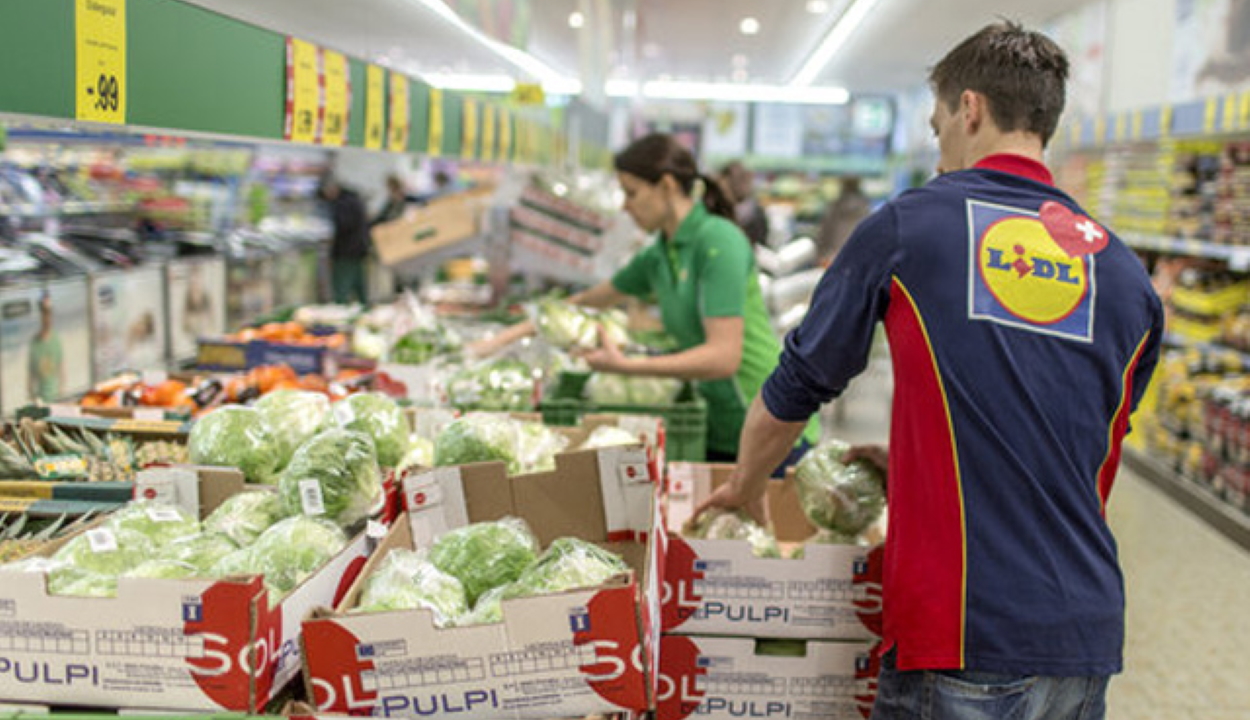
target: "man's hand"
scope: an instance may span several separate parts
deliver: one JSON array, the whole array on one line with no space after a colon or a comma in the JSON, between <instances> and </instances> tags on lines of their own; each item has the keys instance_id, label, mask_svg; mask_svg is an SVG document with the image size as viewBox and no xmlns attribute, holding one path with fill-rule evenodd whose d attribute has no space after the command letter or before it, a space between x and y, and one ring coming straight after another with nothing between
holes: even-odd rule
<instances>
[{"instance_id":1,"label":"man's hand","mask_svg":"<svg viewBox=\"0 0 1250 720\"><path fill-rule=\"evenodd\" d=\"M857 460L865 461L877 467L884 476L888 471L888 448L883 445L856 445L848 449L843 459L844 464Z\"/></svg>"},{"instance_id":2,"label":"man's hand","mask_svg":"<svg viewBox=\"0 0 1250 720\"><path fill-rule=\"evenodd\" d=\"M719 487L695 508L693 518L697 518L705 512L715 508L730 510L744 510L752 520L764 527L768 527L769 520L767 508L763 494L750 494L736 478Z\"/></svg>"},{"instance_id":3,"label":"man's hand","mask_svg":"<svg viewBox=\"0 0 1250 720\"><path fill-rule=\"evenodd\" d=\"M630 359L626 357L601 324L597 329L599 341L599 348L582 352L577 354L594 370L601 372L627 373L631 366Z\"/></svg>"}]
</instances>

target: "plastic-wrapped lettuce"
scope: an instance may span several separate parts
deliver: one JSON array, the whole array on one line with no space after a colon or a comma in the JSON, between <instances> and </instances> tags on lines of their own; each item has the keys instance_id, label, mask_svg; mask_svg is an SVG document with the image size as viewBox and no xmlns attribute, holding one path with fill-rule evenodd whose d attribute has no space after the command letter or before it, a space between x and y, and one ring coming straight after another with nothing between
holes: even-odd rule
<instances>
[{"instance_id":1,"label":"plastic-wrapped lettuce","mask_svg":"<svg viewBox=\"0 0 1250 720\"><path fill-rule=\"evenodd\" d=\"M466 626L488 624L502 622L502 602L511 590L513 585L509 584L490 589L481 595L470 611L461 616L454 621L456 626Z\"/></svg>"},{"instance_id":2,"label":"plastic-wrapped lettuce","mask_svg":"<svg viewBox=\"0 0 1250 720\"><path fill-rule=\"evenodd\" d=\"M127 578L183 579L197 577L203 575L198 568L188 563L170 559L153 559L145 562L122 575Z\"/></svg>"},{"instance_id":3,"label":"plastic-wrapped lettuce","mask_svg":"<svg viewBox=\"0 0 1250 720\"><path fill-rule=\"evenodd\" d=\"M340 428L361 432L372 439L376 448L377 462L384 467L394 467L402 460L408 449L409 427L402 410L394 400L381 393L371 392L356 394L334 404L332 410L335 422Z\"/></svg>"},{"instance_id":4,"label":"plastic-wrapped lettuce","mask_svg":"<svg viewBox=\"0 0 1250 720\"><path fill-rule=\"evenodd\" d=\"M254 406L271 438L280 457L280 467L284 467L299 447L318 432L330 411L330 401L325 395L316 392L284 389L270 392L259 399Z\"/></svg>"},{"instance_id":5,"label":"plastic-wrapped lettuce","mask_svg":"<svg viewBox=\"0 0 1250 720\"><path fill-rule=\"evenodd\" d=\"M532 407L535 388L534 371L527 363L511 358L501 358L459 370L447 382L448 403L454 407L465 409L504 411L522 411Z\"/></svg>"},{"instance_id":6,"label":"plastic-wrapped lettuce","mask_svg":"<svg viewBox=\"0 0 1250 720\"><path fill-rule=\"evenodd\" d=\"M588 400L597 405L626 405L631 403L631 396L629 380L627 376L611 373L595 373L586 383L585 392Z\"/></svg>"},{"instance_id":7,"label":"plastic-wrapped lettuce","mask_svg":"<svg viewBox=\"0 0 1250 720\"><path fill-rule=\"evenodd\" d=\"M521 464L521 472L527 473L551 471L555 469L555 455L565 450L568 445L568 439L551 428L539 423L526 422L517 424L518 446L518 458Z\"/></svg>"},{"instance_id":8,"label":"plastic-wrapped lettuce","mask_svg":"<svg viewBox=\"0 0 1250 720\"><path fill-rule=\"evenodd\" d=\"M582 308L557 298L548 297L538 301L535 308L535 325L540 335L548 342L560 348L595 348L598 344L596 321Z\"/></svg>"},{"instance_id":9,"label":"plastic-wrapped lettuce","mask_svg":"<svg viewBox=\"0 0 1250 720\"><path fill-rule=\"evenodd\" d=\"M150 537L138 531L123 527L116 529L105 526L83 532L66 543L51 558L73 569L106 576L116 577L153 557L157 546Z\"/></svg>"},{"instance_id":10,"label":"plastic-wrapped lettuce","mask_svg":"<svg viewBox=\"0 0 1250 720\"><path fill-rule=\"evenodd\" d=\"M118 530L124 529L136 532L146 536L158 547L177 539L198 534L201 530L199 521L181 508L167 503L141 500L131 502L114 513L107 523L108 527Z\"/></svg>"},{"instance_id":11,"label":"plastic-wrapped lettuce","mask_svg":"<svg viewBox=\"0 0 1250 720\"><path fill-rule=\"evenodd\" d=\"M348 527L366 518L381 495L380 470L375 456L373 443L364 434L344 429L331 429L318 434L300 447L279 480L279 490L286 514L323 517L343 527Z\"/></svg>"},{"instance_id":12,"label":"plastic-wrapped lettuce","mask_svg":"<svg viewBox=\"0 0 1250 720\"><path fill-rule=\"evenodd\" d=\"M514 518L505 518L499 521L472 524L446 533L437 539L430 549L430 561L441 570L459 579L463 585L468 603L475 603L479 597L492 588L513 582L535 561L539 545L524 521Z\"/></svg>"},{"instance_id":13,"label":"plastic-wrapped lettuce","mask_svg":"<svg viewBox=\"0 0 1250 720\"><path fill-rule=\"evenodd\" d=\"M225 501L203 522L204 532L224 534L240 546L250 545L267 529L279 520L286 517L279 494L265 490L255 490L236 494Z\"/></svg>"},{"instance_id":14,"label":"plastic-wrapped lettuce","mask_svg":"<svg viewBox=\"0 0 1250 720\"><path fill-rule=\"evenodd\" d=\"M424 608L433 612L435 627L446 627L469 610L464 587L459 580L437 568L423 553L400 549L391 552L365 584L357 610L362 613Z\"/></svg>"},{"instance_id":15,"label":"plastic-wrapped lettuce","mask_svg":"<svg viewBox=\"0 0 1250 720\"><path fill-rule=\"evenodd\" d=\"M270 602L275 603L338 553L346 546L348 539L340 528L325 520L301 516L295 516L279 522L261 535L250 550L252 571L262 574L271 593Z\"/></svg>"},{"instance_id":16,"label":"plastic-wrapped lettuce","mask_svg":"<svg viewBox=\"0 0 1250 720\"><path fill-rule=\"evenodd\" d=\"M600 426L594 430L583 444L578 448L583 450L615 446L640 444L639 438L629 431L613 426Z\"/></svg>"},{"instance_id":17,"label":"plastic-wrapped lettuce","mask_svg":"<svg viewBox=\"0 0 1250 720\"><path fill-rule=\"evenodd\" d=\"M526 569L504 594L505 598L545 594L599 586L613 576L629 571L629 566L619 556L592 543L570 537L564 537L554 541L532 566Z\"/></svg>"},{"instance_id":18,"label":"plastic-wrapped lettuce","mask_svg":"<svg viewBox=\"0 0 1250 720\"><path fill-rule=\"evenodd\" d=\"M251 575L258 572L253 556L252 549L247 546L220 558L208 571L207 576L213 578L220 578Z\"/></svg>"},{"instance_id":19,"label":"plastic-wrapped lettuce","mask_svg":"<svg viewBox=\"0 0 1250 720\"><path fill-rule=\"evenodd\" d=\"M238 545L227 535L214 532L206 532L195 535L183 537L159 548L159 559L188 565L204 577L224 557L238 550Z\"/></svg>"},{"instance_id":20,"label":"plastic-wrapped lettuce","mask_svg":"<svg viewBox=\"0 0 1250 720\"><path fill-rule=\"evenodd\" d=\"M504 417L471 413L448 424L439 434L434 443L434 466L439 467L480 462L500 461L505 463L511 475L523 470L519 453L516 423Z\"/></svg>"},{"instance_id":21,"label":"plastic-wrapped lettuce","mask_svg":"<svg viewBox=\"0 0 1250 720\"><path fill-rule=\"evenodd\" d=\"M435 446L432 440L414 435L409 440L409 451L397 466L397 470L416 468L427 468L434 467Z\"/></svg>"},{"instance_id":22,"label":"plastic-wrapped lettuce","mask_svg":"<svg viewBox=\"0 0 1250 720\"><path fill-rule=\"evenodd\" d=\"M621 348L632 343L631 335L627 328L628 318L624 311L617 309L612 309L599 312L598 321L602 326L605 332L612 341Z\"/></svg>"},{"instance_id":23,"label":"plastic-wrapped lettuce","mask_svg":"<svg viewBox=\"0 0 1250 720\"><path fill-rule=\"evenodd\" d=\"M770 532L753 521L744 513L717 509L712 509L695 518L683 534L689 537L713 540L742 540L749 543L755 556L762 558L780 558L781 554L775 538Z\"/></svg>"},{"instance_id":24,"label":"plastic-wrapped lettuce","mask_svg":"<svg viewBox=\"0 0 1250 720\"><path fill-rule=\"evenodd\" d=\"M215 410L198 419L193 426L188 441L189 459L194 464L234 467L241 470L250 483L275 484L282 459L277 449L277 443L270 435L259 413L253 407L227 406Z\"/></svg>"},{"instance_id":25,"label":"plastic-wrapped lettuce","mask_svg":"<svg viewBox=\"0 0 1250 720\"><path fill-rule=\"evenodd\" d=\"M843 465L842 459L850 446L841 440L827 440L810 449L796 466L797 491L803 510L812 524L845 535L859 535L880 516L885 504L884 479L873 465L862 460Z\"/></svg>"},{"instance_id":26,"label":"plastic-wrapped lettuce","mask_svg":"<svg viewBox=\"0 0 1250 720\"><path fill-rule=\"evenodd\" d=\"M630 400L633 404L646 405L667 405L673 403L682 388L682 381L671 378L636 376L628 379Z\"/></svg>"},{"instance_id":27,"label":"plastic-wrapped lettuce","mask_svg":"<svg viewBox=\"0 0 1250 720\"><path fill-rule=\"evenodd\" d=\"M456 334L440 325L428 328L417 328L407 333L394 342L390 350L390 360L396 363L414 365L421 365L438 356L456 353L461 345Z\"/></svg>"},{"instance_id":28,"label":"plastic-wrapped lettuce","mask_svg":"<svg viewBox=\"0 0 1250 720\"><path fill-rule=\"evenodd\" d=\"M117 593L118 577L115 575L98 573L70 566L63 566L47 572L47 587L50 594L60 596L101 597L115 597Z\"/></svg>"}]
</instances>

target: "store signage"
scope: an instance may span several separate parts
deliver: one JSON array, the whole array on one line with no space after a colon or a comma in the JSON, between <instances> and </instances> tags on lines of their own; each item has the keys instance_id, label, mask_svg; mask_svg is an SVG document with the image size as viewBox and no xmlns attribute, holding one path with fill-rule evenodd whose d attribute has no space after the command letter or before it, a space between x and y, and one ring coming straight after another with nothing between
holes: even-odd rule
<instances>
[{"instance_id":1,"label":"store signage","mask_svg":"<svg viewBox=\"0 0 1250 720\"><path fill-rule=\"evenodd\" d=\"M126 52L126 0L76 0L75 29L76 74L75 79L75 116L76 120L121 124L126 123L126 77L127 67Z\"/></svg>"},{"instance_id":2,"label":"store signage","mask_svg":"<svg viewBox=\"0 0 1250 720\"><path fill-rule=\"evenodd\" d=\"M463 104L463 126L461 155L463 159L473 159L477 157L478 123L478 103L471 99L464 99Z\"/></svg>"},{"instance_id":3,"label":"store signage","mask_svg":"<svg viewBox=\"0 0 1250 720\"><path fill-rule=\"evenodd\" d=\"M369 64L366 71L365 147L372 150L382 150L385 133L385 103L386 71L381 67Z\"/></svg>"},{"instance_id":4,"label":"store signage","mask_svg":"<svg viewBox=\"0 0 1250 720\"><path fill-rule=\"evenodd\" d=\"M286 41L286 55L287 89L285 111L284 138L293 142L314 143L318 140L322 108L321 97L322 81L319 47L307 42L289 36Z\"/></svg>"},{"instance_id":5,"label":"store signage","mask_svg":"<svg viewBox=\"0 0 1250 720\"><path fill-rule=\"evenodd\" d=\"M482 145L480 155L481 159L487 162L493 162L496 157L496 131L497 115L495 106L487 104L482 107Z\"/></svg>"},{"instance_id":6,"label":"store signage","mask_svg":"<svg viewBox=\"0 0 1250 720\"><path fill-rule=\"evenodd\" d=\"M545 104L545 94L541 84L517 83L514 88L510 96L513 101L519 105L541 105Z\"/></svg>"},{"instance_id":7,"label":"store signage","mask_svg":"<svg viewBox=\"0 0 1250 720\"><path fill-rule=\"evenodd\" d=\"M324 123L321 141L324 145L337 147L345 145L348 137L350 101L351 95L347 61L345 56L340 53L324 49L322 56L324 75L325 102Z\"/></svg>"},{"instance_id":8,"label":"store signage","mask_svg":"<svg viewBox=\"0 0 1250 720\"><path fill-rule=\"evenodd\" d=\"M393 152L406 152L408 148L410 111L409 104L409 81L407 77L401 74L392 72L390 76L390 115L388 149Z\"/></svg>"},{"instance_id":9,"label":"store signage","mask_svg":"<svg viewBox=\"0 0 1250 720\"><path fill-rule=\"evenodd\" d=\"M429 92L429 116L428 155L435 157L441 155L444 133L443 94L442 89L432 88Z\"/></svg>"}]
</instances>

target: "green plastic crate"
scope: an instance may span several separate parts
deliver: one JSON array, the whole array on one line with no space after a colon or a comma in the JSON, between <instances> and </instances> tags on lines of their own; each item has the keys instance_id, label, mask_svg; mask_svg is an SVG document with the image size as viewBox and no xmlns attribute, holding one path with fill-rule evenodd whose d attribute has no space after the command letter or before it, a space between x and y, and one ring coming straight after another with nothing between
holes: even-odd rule
<instances>
[{"instance_id":1,"label":"green plastic crate","mask_svg":"<svg viewBox=\"0 0 1250 720\"><path fill-rule=\"evenodd\" d=\"M705 462L706 456L707 414L706 402L694 392L692 387L687 384L674 403L667 405L597 405L577 397L556 397L542 401L539 408L545 424L559 426L576 426L584 415L593 414L643 415L663 418L665 428L665 455L669 461Z\"/></svg>"}]
</instances>

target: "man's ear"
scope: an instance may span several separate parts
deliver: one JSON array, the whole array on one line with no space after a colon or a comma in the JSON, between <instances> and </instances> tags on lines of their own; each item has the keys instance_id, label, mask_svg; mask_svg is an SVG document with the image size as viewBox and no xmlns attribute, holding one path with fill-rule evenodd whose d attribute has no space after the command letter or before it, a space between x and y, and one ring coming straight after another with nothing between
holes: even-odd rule
<instances>
[{"instance_id":1,"label":"man's ear","mask_svg":"<svg viewBox=\"0 0 1250 720\"><path fill-rule=\"evenodd\" d=\"M988 111L987 100L983 94L970 90L964 90L960 96L960 107L963 112L963 120L966 132L970 135L975 134L988 119Z\"/></svg>"}]
</instances>

